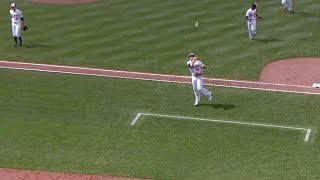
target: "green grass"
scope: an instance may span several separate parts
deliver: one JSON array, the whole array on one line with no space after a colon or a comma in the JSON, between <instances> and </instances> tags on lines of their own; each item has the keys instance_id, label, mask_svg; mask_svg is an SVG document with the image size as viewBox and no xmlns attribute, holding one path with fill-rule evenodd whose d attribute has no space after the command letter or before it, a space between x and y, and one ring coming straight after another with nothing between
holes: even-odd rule
<instances>
[{"instance_id":1,"label":"green grass","mask_svg":"<svg viewBox=\"0 0 320 180\"><path fill-rule=\"evenodd\" d=\"M160 179L319 179L320 152L318 127L320 126L319 96L236 89L207 87L215 93L215 101L211 106L204 98L201 106L196 108L192 105L194 100L191 85L81 76L7 70L0 69L0 167L6 167L135 177ZM53 5L35 4L30 1L16 0L17 5L24 13L26 22L30 29L23 33L24 48L13 48L8 11L1 11L0 25L0 59L5 60L71 65L184 75L190 74L185 66L187 54L194 52L207 66L206 76L257 80L264 65L279 59L295 57L319 57L319 3L310 0L294 1L294 14L290 15L285 14L279 1L258 1L258 14L264 17L258 24L257 40L253 41L248 40L244 15L251 2L243 0L234 1L206 0L196 2L189 0L162 1L152 0L100 0L93 4L79 5ZM213 119L220 119L259 123L312 128L311 138L309 143L303 142L304 132L206 122L186 121L165 118L143 117L136 126L129 126L137 112L143 112ZM0 1L1 7L8 7L8 2ZM195 21L199 21L199 27L195 28Z\"/></svg>"},{"instance_id":2,"label":"green grass","mask_svg":"<svg viewBox=\"0 0 320 180\"><path fill-rule=\"evenodd\" d=\"M208 104L206 99L202 99L202 105L196 108L193 105L193 97L190 85L95 77L6 70L0 70L2 88L0 93L7 95L0 97L1 116L0 123L0 167L7 167L56 171L73 172L161 179L191 179L240 178L249 179L264 178L315 179L319 178L319 136L317 128L319 124L319 100L318 96L209 87L217 95L213 105ZM207 122L187 121L164 118L143 116L135 126L129 126L137 112L144 112L213 119L217 118L221 119L312 128L310 143L303 141L305 132Z\"/></svg>"},{"instance_id":3,"label":"green grass","mask_svg":"<svg viewBox=\"0 0 320 180\"><path fill-rule=\"evenodd\" d=\"M114 1L102 0L92 4L80 5L44 5L18 0L17 4L25 14L26 22L30 26L30 30L23 34L25 41L25 47L17 49L11 47L12 42L9 19L1 18L0 23L9 25L0 27L4 35L0 37L1 42L0 49L2 59L83 66L176 74L186 74L187 72L184 67L187 55L191 52L195 53L202 59L209 69L206 75L211 76L238 79L257 79L264 65L279 59L295 57L310 57L319 56L319 45L318 40L320 36L317 18L320 14L315 3L310 0L294 2L295 14L289 15L284 13L279 1L258 1L258 12L263 18L258 24L257 40L252 42L248 40L246 25L244 18L245 12L250 6L250 2L242 0L228 2L220 0L205 0L196 3L190 0L161 1L153 0L142 0L136 1L118 0ZM9 12L1 11L1 17L7 17ZM6 6L8 2L0 2L1 6ZM199 21L199 28L195 27L195 21Z\"/></svg>"}]
</instances>

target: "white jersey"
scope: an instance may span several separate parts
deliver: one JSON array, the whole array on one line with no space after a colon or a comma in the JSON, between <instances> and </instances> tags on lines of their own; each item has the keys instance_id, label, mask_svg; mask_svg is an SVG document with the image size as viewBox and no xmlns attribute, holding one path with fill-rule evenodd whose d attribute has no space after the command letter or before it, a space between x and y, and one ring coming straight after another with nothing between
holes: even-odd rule
<instances>
[{"instance_id":1,"label":"white jersey","mask_svg":"<svg viewBox=\"0 0 320 180\"><path fill-rule=\"evenodd\" d=\"M282 0L282 4L287 3L291 3L291 0Z\"/></svg>"},{"instance_id":2,"label":"white jersey","mask_svg":"<svg viewBox=\"0 0 320 180\"><path fill-rule=\"evenodd\" d=\"M15 23L21 23L21 18L23 18L23 16L22 12L18 9L15 10L17 11L13 11L12 8L10 11L11 21Z\"/></svg>"},{"instance_id":3,"label":"white jersey","mask_svg":"<svg viewBox=\"0 0 320 180\"><path fill-rule=\"evenodd\" d=\"M202 75L202 69L206 67L205 66L201 61L197 60L195 60L195 61L192 66L192 62L190 59L187 63L187 67L188 66L191 73L191 75L195 76L198 75Z\"/></svg>"},{"instance_id":4,"label":"white jersey","mask_svg":"<svg viewBox=\"0 0 320 180\"><path fill-rule=\"evenodd\" d=\"M248 20L253 21L251 20L256 20L256 9L252 10L253 9L249 8L246 13L246 17L248 17Z\"/></svg>"}]
</instances>

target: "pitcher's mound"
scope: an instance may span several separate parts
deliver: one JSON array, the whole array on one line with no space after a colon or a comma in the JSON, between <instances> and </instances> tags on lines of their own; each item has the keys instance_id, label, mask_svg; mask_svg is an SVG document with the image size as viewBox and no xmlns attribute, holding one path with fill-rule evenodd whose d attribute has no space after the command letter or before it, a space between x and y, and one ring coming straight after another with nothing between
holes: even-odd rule
<instances>
[{"instance_id":1,"label":"pitcher's mound","mask_svg":"<svg viewBox=\"0 0 320 180\"><path fill-rule=\"evenodd\" d=\"M274 62L265 66L260 76L260 81L273 83L286 84L295 85L308 86L312 86L313 83L320 83L320 58L295 58L291 59L287 59Z\"/></svg>"},{"instance_id":2,"label":"pitcher's mound","mask_svg":"<svg viewBox=\"0 0 320 180\"><path fill-rule=\"evenodd\" d=\"M38 3L53 4L74 4L87 3L91 3L97 1L95 0L31 0L34 2Z\"/></svg>"}]
</instances>

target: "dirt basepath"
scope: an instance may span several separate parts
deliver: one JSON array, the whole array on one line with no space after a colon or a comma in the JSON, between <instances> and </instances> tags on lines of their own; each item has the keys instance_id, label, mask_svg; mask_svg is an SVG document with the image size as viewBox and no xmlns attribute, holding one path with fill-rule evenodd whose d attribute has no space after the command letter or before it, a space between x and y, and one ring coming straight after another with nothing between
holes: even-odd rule
<instances>
[{"instance_id":1,"label":"dirt basepath","mask_svg":"<svg viewBox=\"0 0 320 180\"><path fill-rule=\"evenodd\" d=\"M156 81L168 82L179 83L190 83L190 76L180 76L160 74L146 73L126 71L121 71L106 69L98 69L82 67L67 66L55 65L41 64L29 63L6 61L0 61L0 68L27 70L46 72L73 74L85 75L98 76L110 77L121 78L134 79ZM270 83L266 82L250 81L244 81L223 79L213 78L204 78L204 84L206 85L226 87L261 90L268 91L274 91L287 92L309 94L313 94L320 95L320 88L314 88L311 86L305 86L284 84Z\"/></svg>"},{"instance_id":2,"label":"dirt basepath","mask_svg":"<svg viewBox=\"0 0 320 180\"><path fill-rule=\"evenodd\" d=\"M0 179L3 180L143 180L141 179L136 178L116 177L107 176L89 175L83 174L69 173L49 172L45 171L25 170L12 169L6 168L0 168Z\"/></svg>"}]
</instances>

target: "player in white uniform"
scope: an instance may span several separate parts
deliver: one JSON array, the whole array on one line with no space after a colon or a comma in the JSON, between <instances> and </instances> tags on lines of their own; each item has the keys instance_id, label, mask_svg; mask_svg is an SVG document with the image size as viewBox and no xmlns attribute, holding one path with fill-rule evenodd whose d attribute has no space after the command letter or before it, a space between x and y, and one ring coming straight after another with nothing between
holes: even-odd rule
<instances>
[{"instance_id":1,"label":"player in white uniform","mask_svg":"<svg viewBox=\"0 0 320 180\"><path fill-rule=\"evenodd\" d=\"M261 18L261 17L257 15L256 10L257 5L255 3L253 4L252 4L251 8L248 9L245 16L246 16L247 24L249 35L250 40L254 39L256 34L256 18Z\"/></svg>"},{"instance_id":2,"label":"player in white uniform","mask_svg":"<svg viewBox=\"0 0 320 180\"><path fill-rule=\"evenodd\" d=\"M16 5L15 3L11 3L11 10L9 11L10 13L12 25L12 34L15 42L14 47L17 47L18 45L18 38L19 40L19 45L22 46L22 39L20 34L21 30L21 28L25 26L24 24L24 20L22 12L18 9L17 10Z\"/></svg>"},{"instance_id":3,"label":"player in white uniform","mask_svg":"<svg viewBox=\"0 0 320 180\"><path fill-rule=\"evenodd\" d=\"M290 13L292 13L292 0L282 0L282 4L286 12L287 11Z\"/></svg>"},{"instance_id":4,"label":"player in white uniform","mask_svg":"<svg viewBox=\"0 0 320 180\"><path fill-rule=\"evenodd\" d=\"M191 73L192 77L192 83L193 89L195 96L195 101L194 105L197 106L199 105L200 99L200 93L204 94L205 95L209 98L209 101L211 101L213 96L211 92L207 90L203 87L203 75L205 67L205 65L199 60L197 60L197 58L192 52L189 56L189 60L187 63L187 65Z\"/></svg>"}]
</instances>

